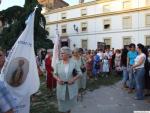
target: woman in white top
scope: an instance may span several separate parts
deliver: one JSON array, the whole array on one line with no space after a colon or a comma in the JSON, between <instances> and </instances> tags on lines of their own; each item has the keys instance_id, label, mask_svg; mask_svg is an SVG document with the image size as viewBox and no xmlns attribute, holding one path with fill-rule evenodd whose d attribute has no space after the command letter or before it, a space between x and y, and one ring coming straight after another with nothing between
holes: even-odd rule
<instances>
[{"instance_id":1,"label":"woman in white top","mask_svg":"<svg viewBox=\"0 0 150 113\"><path fill-rule=\"evenodd\" d=\"M143 90L144 88L144 80L145 70L144 66L146 58L146 55L144 53L144 49L145 49L143 45L142 44L138 44L137 47L138 55L135 59L135 63L132 67L135 71L135 75L136 89L136 95L135 99L139 100L143 100L144 98Z\"/></svg>"}]
</instances>

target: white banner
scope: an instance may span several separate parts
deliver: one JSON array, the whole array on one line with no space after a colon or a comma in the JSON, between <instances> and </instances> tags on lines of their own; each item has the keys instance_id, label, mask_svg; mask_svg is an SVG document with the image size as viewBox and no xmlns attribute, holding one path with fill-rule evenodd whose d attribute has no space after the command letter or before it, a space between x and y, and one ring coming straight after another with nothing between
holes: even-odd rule
<instances>
[{"instance_id":1,"label":"white banner","mask_svg":"<svg viewBox=\"0 0 150 113\"><path fill-rule=\"evenodd\" d=\"M27 21L26 22L26 27L16 42L11 50L7 59L2 70L3 76L1 76L1 78L5 83L6 86L13 96L14 97L17 108L17 113L29 113L30 100L30 96L38 91L40 85L37 67L34 50L34 43L33 39L34 35L34 24L35 10L29 17ZM19 107L20 105L20 109Z\"/></svg>"},{"instance_id":2,"label":"white banner","mask_svg":"<svg viewBox=\"0 0 150 113\"><path fill-rule=\"evenodd\" d=\"M14 112L17 113L30 113L30 95L26 96L25 96L20 104L16 106L16 108Z\"/></svg>"},{"instance_id":3,"label":"white banner","mask_svg":"<svg viewBox=\"0 0 150 113\"><path fill-rule=\"evenodd\" d=\"M53 55L52 60L52 67L54 68L56 64L56 63L59 59L59 53L60 49L59 51L60 47L60 43L59 45L60 41L60 38L58 33L58 29L56 29L56 37L54 41Z\"/></svg>"}]
</instances>

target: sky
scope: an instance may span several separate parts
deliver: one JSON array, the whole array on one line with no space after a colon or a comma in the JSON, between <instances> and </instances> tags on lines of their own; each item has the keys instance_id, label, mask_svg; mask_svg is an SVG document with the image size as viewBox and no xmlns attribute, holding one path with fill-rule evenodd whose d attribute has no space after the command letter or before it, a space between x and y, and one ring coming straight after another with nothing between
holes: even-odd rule
<instances>
[{"instance_id":1,"label":"sky","mask_svg":"<svg viewBox=\"0 0 150 113\"><path fill-rule=\"evenodd\" d=\"M8 8L9 7L16 5L21 6L23 6L25 1L26 0L1 0L0 9L0 11ZM63 0L69 3L70 5L74 5L78 3L79 0Z\"/></svg>"}]
</instances>

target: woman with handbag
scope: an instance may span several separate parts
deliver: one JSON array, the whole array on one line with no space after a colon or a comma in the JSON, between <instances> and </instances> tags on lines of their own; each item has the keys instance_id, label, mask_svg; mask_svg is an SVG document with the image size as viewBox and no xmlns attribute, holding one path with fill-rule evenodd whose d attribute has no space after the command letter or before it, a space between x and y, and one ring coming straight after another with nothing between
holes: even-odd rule
<instances>
[{"instance_id":1,"label":"woman with handbag","mask_svg":"<svg viewBox=\"0 0 150 113\"><path fill-rule=\"evenodd\" d=\"M82 75L78 80L79 93L78 97L79 96L83 95L80 93L84 92L82 91L86 89L86 73L85 62L83 58L80 54L80 52L78 48L77 48L73 50L73 58L72 58L76 63L77 61L77 65L79 66L82 73Z\"/></svg>"},{"instance_id":2,"label":"woman with handbag","mask_svg":"<svg viewBox=\"0 0 150 113\"><path fill-rule=\"evenodd\" d=\"M78 84L77 80L80 78L81 74L81 71L79 67L74 60L70 59L71 53L71 51L69 47L62 47L61 50L61 58L62 60L57 63L54 69L54 77L57 81L57 88L56 88L58 104L59 112L62 113L71 113L71 110L73 106L77 103L78 88Z\"/></svg>"}]
</instances>

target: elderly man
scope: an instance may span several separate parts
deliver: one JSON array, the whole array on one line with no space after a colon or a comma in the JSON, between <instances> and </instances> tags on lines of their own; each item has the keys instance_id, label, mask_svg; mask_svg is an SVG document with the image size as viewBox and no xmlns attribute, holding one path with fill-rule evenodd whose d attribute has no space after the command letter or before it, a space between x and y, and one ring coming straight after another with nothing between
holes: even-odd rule
<instances>
[{"instance_id":1,"label":"elderly man","mask_svg":"<svg viewBox=\"0 0 150 113\"><path fill-rule=\"evenodd\" d=\"M9 92L5 86L3 81L0 81L0 113L14 113L13 110L13 99ZM0 73L1 71L1 70L4 64L5 60L5 58L4 53L2 49L0 49Z\"/></svg>"}]
</instances>

